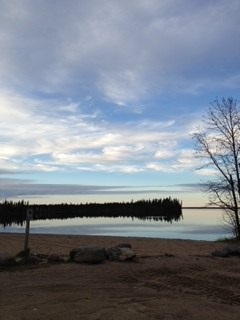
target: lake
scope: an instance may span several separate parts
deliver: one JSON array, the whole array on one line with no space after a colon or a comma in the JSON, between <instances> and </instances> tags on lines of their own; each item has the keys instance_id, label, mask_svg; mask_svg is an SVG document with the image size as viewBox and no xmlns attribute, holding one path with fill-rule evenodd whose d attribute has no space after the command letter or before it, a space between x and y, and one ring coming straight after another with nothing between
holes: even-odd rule
<instances>
[{"instance_id":1,"label":"lake","mask_svg":"<svg viewBox=\"0 0 240 320\"><path fill-rule=\"evenodd\" d=\"M183 219L177 222L170 223L162 221L144 220L140 220L136 218L78 218L62 220L47 220L31 221L30 233L51 234L86 235L122 236L131 237L171 238L172 239L183 239L204 240L213 241L221 238L228 237L231 235L229 226L223 225L222 218L223 211L219 209L183 209ZM0 232L8 232L25 233L25 227L13 225L12 227L0 228Z\"/></svg>"}]
</instances>

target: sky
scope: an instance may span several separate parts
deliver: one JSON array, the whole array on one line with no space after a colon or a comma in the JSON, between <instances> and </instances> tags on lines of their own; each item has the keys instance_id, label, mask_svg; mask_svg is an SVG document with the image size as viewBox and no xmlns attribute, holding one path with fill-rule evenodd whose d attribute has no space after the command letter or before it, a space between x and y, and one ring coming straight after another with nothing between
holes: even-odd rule
<instances>
[{"instance_id":1,"label":"sky","mask_svg":"<svg viewBox=\"0 0 240 320\"><path fill-rule=\"evenodd\" d=\"M31 203L94 202L125 201L154 198L173 197L182 200L184 206L206 205L208 200L202 189L203 180L211 178L206 170L196 170L202 165L194 152L193 133L201 128L202 118L213 99L225 97L240 98L240 0L54 0L0 0L0 200L25 200Z\"/></svg>"}]
</instances>

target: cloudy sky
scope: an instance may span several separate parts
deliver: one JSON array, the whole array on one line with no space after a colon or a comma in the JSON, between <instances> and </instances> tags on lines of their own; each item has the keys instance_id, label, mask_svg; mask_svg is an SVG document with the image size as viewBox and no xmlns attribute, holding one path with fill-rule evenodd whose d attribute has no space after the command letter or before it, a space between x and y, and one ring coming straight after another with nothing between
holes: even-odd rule
<instances>
[{"instance_id":1,"label":"cloudy sky","mask_svg":"<svg viewBox=\"0 0 240 320\"><path fill-rule=\"evenodd\" d=\"M240 99L240 0L50 0L0 0L0 199L24 199L33 202L59 202L112 201L171 196L181 198L185 206L204 204L208 201L201 191L200 186L207 172L196 170L200 161L194 156L192 134L201 126L201 118L210 102L218 98L231 96Z\"/></svg>"}]
</instances>

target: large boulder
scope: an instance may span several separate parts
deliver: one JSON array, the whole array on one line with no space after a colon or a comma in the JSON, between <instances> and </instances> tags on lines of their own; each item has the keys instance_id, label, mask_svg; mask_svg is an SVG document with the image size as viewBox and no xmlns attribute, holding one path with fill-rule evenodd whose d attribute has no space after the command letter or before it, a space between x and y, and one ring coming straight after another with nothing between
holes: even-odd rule
<instances>
[{"instance_id":1,"label":"large boulder","mask_svg":"<svg viewBox=\"0 0 240 320\"><path fill-rule=\"evenodd\" d=\"M75 256L79 250L81 250L82 247L76 247L78 248L74 248L70 250L69 255L70 260L73 261Z\"/></svg>"},{"instance_id":2,"label":"large boulder","mask_svg":"<svg viewBox=\"0 0 240 320\"><path fill-rule=\"evenodd\" d=\"M6 267L11 266L16 264L16 262L15 258L8 253L6 252L0 252L0 267Z\"/></svg>"},{"instance_id":3,"label":"large boulder","mask_svg":"<svg viewBox=\"0 0 240 320\"><path fill-rule=\"evenodd\" d=\"M106 251L108 259L112 261L121 261L132 260L135 256L134 252L132 251L131 246L130 244L120 244L110 248Z\"/></svg>"},{"instance_id":4,"label":"large boulder","mask_svg":"<svg viewBox=\"0 0 240 320\"><path fill-rule=\"evenodd\" d=\"M70 259L73 260L78 263L92 263L92 264L104 262L102 261L106 260L106 253L105 248L100 247L96 246L80 246L82 247L75 248L70 251Z\"/></svg>"}]
</instances>

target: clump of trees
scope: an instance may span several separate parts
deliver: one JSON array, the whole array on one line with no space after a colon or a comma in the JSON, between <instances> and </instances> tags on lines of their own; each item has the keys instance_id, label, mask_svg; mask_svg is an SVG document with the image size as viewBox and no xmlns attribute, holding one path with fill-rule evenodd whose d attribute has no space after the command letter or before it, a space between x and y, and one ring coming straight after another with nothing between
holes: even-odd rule
<instances>
[{"instance_id":1,"label":"clump of trees","mask_svg":"<svg viewBox=\"0 0 240 320\"><path fill-rule=\"evenodd\" d=\"M235 238L240 239L240 216L239 212L240 202L240 105L238 101L231 98L224 98L220 101L217 99L211 104L206 115L203 119L204 129L194 134L198 156L203 159L203 164L202 168L207 168L213 170L214 176L206 184L206 190L209 194L210 204L217 206L225 210L224 219L232 228Z\"/></svg>"},{"instance_id":2,"label":"clump of trees","mask_svg":"<svg viewBox=\"0 0 240 320\"><path fill-rule=\"evenodd\" d=\"M28 202L22 201L15 202L6 200L0 203L0 224L4 227L12 225L12 224L23 225L26 219L26 214L28 206Z\"/></svg>"},{"instance_id":3,"label":"clump of trees","mask_svg":"<svg viewBox=\"0 0 240 320\"><path fill-rule=\"evenodd\" d=\"M168 198L163 199L143 200L127 202L98 203L76 204L60 204L30 205L33 212L33 220L58 219L64 219L80 217L135 217L140 219L153 218L170 222L177 221L182 218L182 204L179 200L168 197ZM13 224L22 225L26 220L26 212L29 205L28 203L23 201L15 202L5 200L4 202L0 203L0 225L5 227Z\"/></svg>"}]
</instances>

